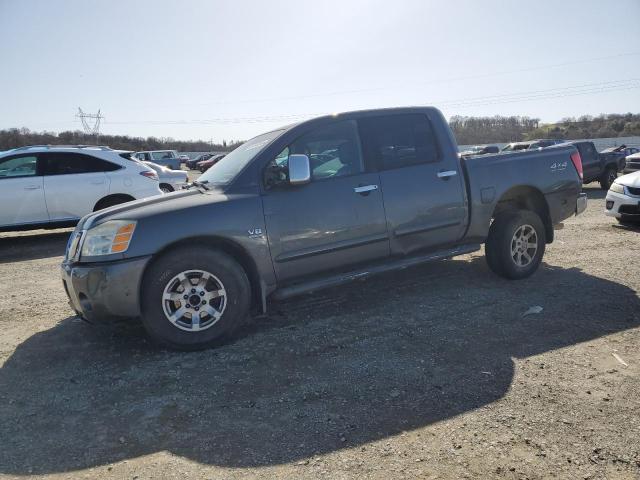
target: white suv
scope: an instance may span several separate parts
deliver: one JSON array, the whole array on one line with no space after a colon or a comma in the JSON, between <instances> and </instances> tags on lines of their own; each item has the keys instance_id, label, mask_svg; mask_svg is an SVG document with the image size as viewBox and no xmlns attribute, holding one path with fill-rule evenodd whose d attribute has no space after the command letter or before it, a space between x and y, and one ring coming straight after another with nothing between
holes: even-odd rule
<instances>
[{"instance_id":1,"label":"white suv","mask_svg":"<svg viewBox=\"0 0 640 480\"><path fill-rule=\"evenodd\" d=\"M73 225L86 214L104 208L133 200L162 194L156 173L130 156L130 152L112 150L107 147L79 146L34 146L19 148L0 153L0 230L21 230L35 228Z\"/></svg>"}]
</instances>

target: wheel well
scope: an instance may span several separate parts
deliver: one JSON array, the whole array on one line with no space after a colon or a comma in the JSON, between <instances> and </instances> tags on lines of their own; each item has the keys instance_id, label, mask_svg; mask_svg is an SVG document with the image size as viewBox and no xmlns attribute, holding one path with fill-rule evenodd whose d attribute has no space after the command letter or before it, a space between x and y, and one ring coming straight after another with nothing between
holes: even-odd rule
<instances>
[{"instance_id":1,"label":"wheel well","mask_svg":"<svg viewBox=\"0 0 640 480\"><path fill-rule=\"evenodd\" d=\"M164 254L177 248L186 247L192 247L196 245L204 246L222 251L237 261L246 273L250 283L252 302L252 308L264 314L263 303L262 286L257 268L253 259L246 251L243 247L234 242L224 238L218 237L203 236L183 239L166 246L154 255L154 259L145 267L145 273L149 266L163 256Z\"/></svg>"},{"instance_id":2,"label":"wheel well","mask_svg":"<svg viewBox=\"0 0 640 480\"><path fill-rule=\"evenodd\" d=\"M545 233L547 243L553 242L554 236L554 231L549 209L547 202L544 196L538 189L528 186L519 186L511 189L504 193L498 202L493 212L492 219L496 217L503 212L516 209L530 210L536 212L540 217L545 227Z\"/></svg>"},{"instance_id":3,"label":"wheel well","mask_svg":"<svg viewBox=\"0 0 640 480\"><path fill-rule=\"evenodd\" d=\"M133 196L126 194L112 194L104 197L99 200L95 205L93 210L94 212L102 208L100 206L106 202L113 200L121 200L122 203L135 200Z\"/></svg>"}]
</instances>

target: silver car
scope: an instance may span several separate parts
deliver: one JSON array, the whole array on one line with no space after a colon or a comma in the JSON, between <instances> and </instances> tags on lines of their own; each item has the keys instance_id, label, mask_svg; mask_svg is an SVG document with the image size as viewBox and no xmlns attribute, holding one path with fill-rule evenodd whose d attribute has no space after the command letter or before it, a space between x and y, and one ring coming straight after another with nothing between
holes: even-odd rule
<instances>
[{"instance_id":1,"label":"silver car","mask_svg":"<svg viewBox=\"0 0 640 480\"><path fill-rule=\"evenodd\" d=\"M173 170L164 166L153 163L154 162L143 161L142 163L152 169L158 174L159 180L159 187L165 194L176 190L180 190L188 181L188 176L187 172L180 170Z\"/></svg>"}]
</instances>

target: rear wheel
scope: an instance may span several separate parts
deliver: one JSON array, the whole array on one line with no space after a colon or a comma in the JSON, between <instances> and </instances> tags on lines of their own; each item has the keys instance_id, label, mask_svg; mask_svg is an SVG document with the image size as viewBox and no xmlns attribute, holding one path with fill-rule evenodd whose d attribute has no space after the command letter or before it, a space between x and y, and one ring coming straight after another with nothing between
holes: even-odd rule
<instances>
[{"instance_id":1,"label":"rear wheel","mask_svg":"<svg viewBox=\"0 0 640 480\"><path fill-rule=\"evenodd\" d=\"M166 254L151 265L145 274L141 301L143 325L152 338L162 345L179 350L197 350L209 347L230 334L243 323L249 312L251 298L250 285L246 274L242 268L234 259L223 253L206 247L197 247L186 249L177 249Z\"/></svg>"},{"instance_id":2,"label":"rear wheel","mask_svg":"<svg viewBox=\"0 0 640 480\"><path fill-rule=\"evenodd\" d=\"M104 198L99 201L94 208L94 212L103 209L120 204L135 200L134 198L129 196L123 195L116 195Z\"/></svg>"},{"instance_id":3,"label":"rear wheel","mask_svg":"<svg viewBox=\"0 0 640 480\"><path fill-rule=\"evenodd\" d=\"M169 193L174 191L173 187L172 186L168 184L163 183L159 185L160 190L164 193Z\"/></svg>"},{"instance_id":4,"label":"rear wheel","mask_svg":"<svg viewBox=\"0 0 640 480\"><path fill-rule=\"evenodd\" d=\"M491 225L488 238L485 245L486 259L490 269L500 276L511 279L521 279L532 275L537 269L544 254L546 243L545 229L542 220L535 212L527 210L516 210L499 214Z\"/></svg>"},{"instance_id":5,"label":"rear wheel","mask_svg":"<svg viewBox=\"0 0 640 480\"><path fill-rule=\"evenodd\" d=\"M612 167L606 169L601 178L600 181L601 188L604 190L608 190L617 178L617 170Z\"/></svg>"}]
</instances>

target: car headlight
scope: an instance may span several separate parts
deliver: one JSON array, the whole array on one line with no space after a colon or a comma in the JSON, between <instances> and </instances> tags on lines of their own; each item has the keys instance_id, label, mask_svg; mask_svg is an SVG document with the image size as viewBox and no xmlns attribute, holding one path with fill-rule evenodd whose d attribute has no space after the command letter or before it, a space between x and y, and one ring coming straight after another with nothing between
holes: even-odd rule
<instances>
[{"instance_id":1,"label":"car headlight","mask_svg":"<svg viewBox=\"0 0 640 480\"><path fill-rule=\"evenodd\" d=\"M610 187L610 191L617 193L624 194L624 186L618 183L614 182L615 183L612 183Z\"/></svg>"},{"instance_id":2,"label":"car headlight","mask_svg":"<svg viewBox=\"0 0 640 480\"><path fill-rule=\"evenodd\" d=\"M127 220L112 220L89 229L86 233L82 247L81 256L97 256L121 253L125 252L128 248L136 226L136 222Z\"/></svg>"}]
</instances>

